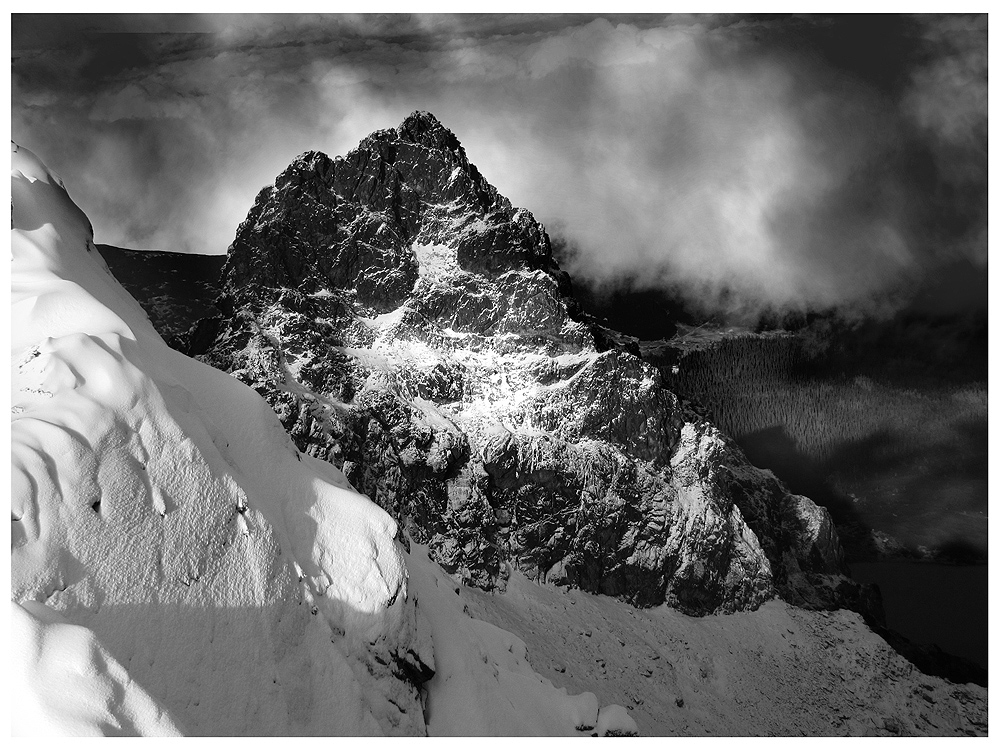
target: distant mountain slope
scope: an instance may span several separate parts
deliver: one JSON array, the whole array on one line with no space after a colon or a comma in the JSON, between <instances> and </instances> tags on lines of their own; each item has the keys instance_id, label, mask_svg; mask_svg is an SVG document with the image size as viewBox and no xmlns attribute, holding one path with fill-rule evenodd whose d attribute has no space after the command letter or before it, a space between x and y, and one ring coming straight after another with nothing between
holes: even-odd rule
<instances>
[{"instance_id":1,"label":"distant mountain slope","mask_svg":"<svg viewBox=\"0 0 1000 750\"><path fill-rule=\"evenodd\" d=\"M132 250L97 244L97 248L117 280L142 305L154 327L168 343L175 337L184 333L201 318L219 314L213 303L219 292L219 281L226 256L199 255L165 252Z\"/></svg>"},{"instance_id":2,"label":"distant mountain slope","mask_svg":"<svg viewBox=\"0 0 1000 750\"><path fill-rule=\"evenodd\" d=\"M754 464L771 469L795 491L806 494L829 509L852 562L888 556L985 562L987 550L987 395L984 365L972 360L984 358L986 347L973 325L942 325L941 332L909 320L909 325L873 323L853 329L822 331L820 323L798 331L751 332L745 329L698 328L668 341L641 343L644 360L659 366L672 390L697 404L715 423L742 446ZM952 350L920 352L943 340L951 340ZM980 381L965 379L979 369ZM908 346L913 352L908 359L903 353ZM951 357L953 369L943 364Z\"/></svg>"}]
</instances>

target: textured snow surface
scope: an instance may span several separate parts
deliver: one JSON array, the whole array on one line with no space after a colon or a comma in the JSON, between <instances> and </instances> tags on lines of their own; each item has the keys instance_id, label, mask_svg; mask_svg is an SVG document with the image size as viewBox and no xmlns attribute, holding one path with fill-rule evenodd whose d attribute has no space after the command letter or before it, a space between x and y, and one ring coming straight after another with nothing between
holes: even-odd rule
<instances>
[{"instance_id":1,"label":"textured snow surface","mask_svg":"<svg viewBox=\"0 0 1000 750\"><path fill-rule=\"evenodd\" d=\"M11 692L12 735L127 735L174 736L180 733L161 706L130 678L126 670L101 645L91 630L66 623L54 610L36 602L28 602L23 606L11 603L11 634L12 651L8 677L15 687Z\"/></svg>"},{"instance_id":2,"label":"textured snow surface","mask_svg":"<svg viewBox=\"0 0 1000 750\"><path fill-rule=\"evenodd\" d=\"M753 611L693 618L667 606L638 609L614 599L569 588L538 585L514 571L503 596L463 587L461 596L471 616L484 619L519 636L527 646L534 670L574 692L595 691L603 700L624 705L643 736L800 736L985 735L987 731L987 689L973 684L959 685L920 673L851 611L807 611L774 599ZM619 709L602 707L596 730Z\"/></svg>"},{"instance_id":3,"label":"textured snow surface","mask_svg":"<svg viewBox=\"0 0 1000 750\"><path fill-rule=\"evenodd\" d=\"M528 663L525 643L518 637L487 622L469 617L460 592L464 590L429 559L426 547L414 544L407 558L413 592L418 599L420 612L427 618L433 639L437 673L427 685L428 694L427 711L429 733L433 735L485 736L496 735L544 736L605 733L609 730L636 732L635 724L622 706L599 707L598 699L592 691L573 696L536 673Z\"/></svg>"},{"instance_id":4,"label":"textured snow surface","mask_svg":"<svg viewBox=\"0 0 1000 750\"><path fill-rule=\"evenodd\" d=\"M465 615L447 576L418 549L412 556L414 592L409 592L405 558L390 516L352 489L336 467L299 453L264 400L236 379L167 348L138 305L115 281L93 246L91 224L33 153L12 147L12 625L15 734L149 734L284 735L307 734L578 734L578 727L629 725L623 709L600 710L594 693L571 697L532 671L519 638ZM425 685L428 725L415 676L437 666L437 675Z\"/></svg>"},{"instance_id":5,"label":"textured snow surface","mask_svg":"<svg viewBox=\"0 0 1000 750\"><path fill-rule=\"evenodd\" d=\"M454 250L444 245L423 244L418 242L413 244L412 249L417 259L420 277L425 279L432 283L439 283L446 282L464 273L457 262Z\"/></svg>"}]
</instances>

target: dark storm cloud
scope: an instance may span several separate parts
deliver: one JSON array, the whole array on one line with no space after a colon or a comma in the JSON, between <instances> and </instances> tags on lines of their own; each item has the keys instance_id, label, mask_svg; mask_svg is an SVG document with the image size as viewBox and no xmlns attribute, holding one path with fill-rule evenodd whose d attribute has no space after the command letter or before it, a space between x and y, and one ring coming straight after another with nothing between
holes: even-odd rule
<instances>
[{"instance_id":1,"label":"dark storm cloud","mask_svg":"<svg viewBox=\"0 0 1000 750\"><path fill-rule=\"evenodd\" d=\"M671 287L706 306L752 317L767 308L878 310L948 263L986 264L986 17L812 17L654 16L595 18L574 16L196 16L14 19L13 134L59 170L95 223L100 240L126 245L200 252L223 252L256 194L299 152L312 148L342 154L373 129L393 126L414 109L431 110L460 137L473 161L502 192L560 232L575 250L570 271L608 285Z\"/></svg>"}]
</instances>

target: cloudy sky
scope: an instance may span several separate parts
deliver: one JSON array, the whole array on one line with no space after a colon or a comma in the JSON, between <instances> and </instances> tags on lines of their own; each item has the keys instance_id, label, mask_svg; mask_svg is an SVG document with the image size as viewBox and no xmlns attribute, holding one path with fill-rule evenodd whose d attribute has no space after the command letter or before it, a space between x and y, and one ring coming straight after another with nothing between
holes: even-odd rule
<instances>
[{"instance_id":1,"label":"cloudy sky","mask_svg":"<svg viewBox=\"0 0 1000 750\"><path fill-rule=\"evenodd\" d=\"M751 315L766 309L878 312L931 285L944 306L985 298L987 206L987 25L985 16L848 17L463 15L203 16L14 16L12 20L12 136L58 172L95 225L97 241L126 247L223 254L256 195L302 150L344 154L373 129L396 126L413 109L430 110L460 138L474 164L516 205L526 207L571 249L567 265L575 276L606 287L669 288L707 308Z\"/></svg>"}]
</instances>

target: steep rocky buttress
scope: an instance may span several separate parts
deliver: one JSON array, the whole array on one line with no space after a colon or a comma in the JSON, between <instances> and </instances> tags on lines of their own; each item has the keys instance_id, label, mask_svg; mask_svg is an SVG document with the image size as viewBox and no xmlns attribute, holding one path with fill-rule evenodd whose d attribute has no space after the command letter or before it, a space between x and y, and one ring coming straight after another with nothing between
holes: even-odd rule
<instances>
[{"instance_id":1,"label":"steep rocky buttress","mask_svg":"<svg viewBox=\"0 0 1000 750\"><path fill-rule=\"evenodd\" d=\"M305 152L260 193L230 248L217 305L223 315L201 321L189 334L189 351L255 388L274 408L299 449L341 467L353 485L380 505L451 574L482 589L503 588L511 565L535 579L619 597L640 607L668 603L691 615L750 609L777 595L799 606L878 609L869 591L848 578L830 515L806 498L790 494L771 474L751 466L737 447L709 423L685 410L663 385L659 371L620 346L578 311L568 277L554 262L547 234L527 210L514 208L470 163L460 142L430 114L415 112L396 129L376 131L343 158Z\"/></svg>"}]
</instances>

